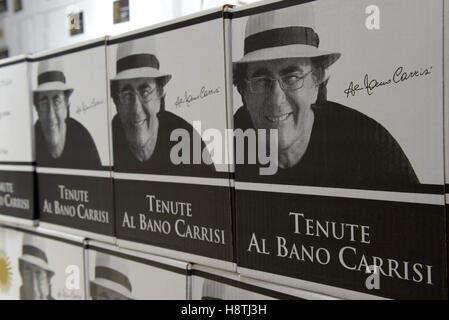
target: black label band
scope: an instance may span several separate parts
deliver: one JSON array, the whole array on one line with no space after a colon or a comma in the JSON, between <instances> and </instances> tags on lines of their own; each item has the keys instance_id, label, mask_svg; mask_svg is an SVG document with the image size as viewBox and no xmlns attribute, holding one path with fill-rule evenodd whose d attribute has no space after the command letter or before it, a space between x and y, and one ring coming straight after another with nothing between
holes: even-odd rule
<instances>
[{"instance_id":1,"label":"black label band","mask_svg":"<svg viewBox=\"0 0 449 320\"><path fill-rule=\"evenodd\" d=\"M47 257L45 253L41 250L40 249L33 246L28 245L24 245L23 248L23 255L30 255L42 260L46 263L48 263Z\"/></svg>"},{"instance_id":2,"label":"black label band","mask_svg":"<svg viewBox=\"0 0 449 320\"><path fill-rule=\"evenodd\" d=\"M97 279L100 278L112 281L124 287L130 291L132 291L132 287L128 277L118 271L115 270L107 267L96 267L95 270L95 275Z\"/></svg>"},{"instance_id":3,"label":"black label band","mask_svg":"<svg viewBox=\"0 0 449 320\"><path fill-rule=\"evenodd\" d=\"M264 31L250 36L245 39L244 50L245 55L254 51L274 47L298 44L312 46L318 48L319 44L319 36L315 33L313 29L306 27L286 27L284 28L280 28Z\"/></svg>"},{"instance_id":4,"label":"black label band","mask_svg":"<svg viewBox=\"0 0 449 320\"><path fill-rule=\"evenodd\" d=\"M45 83L52 82L59 82L66 83L66 81L65 77L63 73L59 71L49 71L51 72L46 72L39 75L38 78L38 85L41 85Z\"/></svg>"},{"instance_id":5,"label":"black label band","mask_svg":"<svg viewBox=\"0 0 449 320\"><path fill-rule=\"evenodd\" d=\"M159 62L156 56L151 54L138 54L134 55L128 56L117 61L117 73L130 69L141 68L147 67L154 68L159 70Z\"/></svg>"}]
</instances>

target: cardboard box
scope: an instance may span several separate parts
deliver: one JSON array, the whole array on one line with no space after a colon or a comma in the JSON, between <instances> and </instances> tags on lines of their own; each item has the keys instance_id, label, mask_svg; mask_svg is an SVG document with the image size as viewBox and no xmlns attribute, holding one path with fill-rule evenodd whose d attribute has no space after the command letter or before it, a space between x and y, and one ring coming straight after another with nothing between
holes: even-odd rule
<instances>
[{"instance_id":1,"label":"cardboard box","mask_svg":"<svg viewBox=\"0 0 449 320\"><path fill-rule=\"evenodd\" d=\"M33 225L38 218L35 208L35 192L34 165L35 158L32 126L33 122L32 106L30 94L29 71L29 63L24 55L0 61L0 190L0 221L15 224Z\"/></svg>"},{"instance_id":2,"label":"cardboard box","mask_svg":"<svg viewBox=\"0 0 449 320\"><path fill-rule=\"evenodd\" d=\"M37 173L39 192L39 209L41 225L50 228L95 239L114 241L113 187L110 152L109 119L108 111L105 37L78 45L41 53L31 56L32 66L32 87L36 118L35 129Z\"/></svg>"},{"instance_id":3,"label":"cardboard box","mask_svg":"<svg viewBox=\"0 0 449 320\"><path fill-rule=\"evenodd\" d=\"M227 272L222 270L209 268L203 266L193 265L191 275L191 284L192 288L191 299L194 300L272 300L276 299L283 300L334 300L335 298L286 286L279 285L271 283L248 278L242 277L235 273Z\"/></svg>"},{"instance_id":4,"label":"cardboard box","mask_svg":"<svg viewBox=\"0 0 449 320\"><path fill-rule=\"evenodd\" d=\"M22 237L21 233L13 229L2 227L0 227L0 272L2 276L2 280L0 286L0 300L16 300L20 299L20 291L21 281L18 264L18 255L20 257Z\"/></svg>"},{"instance_id":5,"label":"cardboard box","mask_svg":"<svg viewBox=\"0 0 449 320\"><path fill-rule=\"evenodd\" d=\"M445 128L444 132L445 152L445 195L446 213L446 217L448 217L449 209L449 143L449 89L448 85L449 81L449 33L446 27L449 26L449 6L447 2L444 2L443 5L444 9L443 13L444 17L444 26L447 26L443 29L444 37L444 102L444 120ZM449 222L446 218L447 226L447 240L449 244ZM448 257L449 255L449 245L448 247Z\"/></svg>"},{"instance_id":6,"label":"cardboard box","mask_svg":"<svg viewBox=\"0 0 449 320\"><path fill-rule=\"evenodd\" d=\"M278 1L237 8L232 11L232 60L234 64L234 81L240 90L234 89L234 129L276 129L268 164L263 167L264 153L242 151L236 142L236 155L258 156L256 164L237 164L235 177L236 201L236 232L238 272L245 276L282 284L343 298L447 299L447 221L444 205L443 76L443 1L369 1L347 0L338 2L319 0L315 1ZM260 132L253 131L262 150L266 144Z\"/></svg>"},{"instance_id":7,"label":"cardboard box","mask_svg":"<svg viewBox=\"0 0 449 320\"><path fill-rule=\"evenodd\" d=\"M189 263L182 262L129 250L119 248L99 242L89 241L86 252L86 283L88 299L99 300L184 300L187 298L188 288L187 282Z\"/></svg>"},{"instance_id":8,"label":"cardboard box","mask_svg":"<svg viewBox=\"0 0 449 320\"><path fill-rule=\"evenodd\" d=\"M233 256L230 176L233 172L228 160L229 141L226 129L230 127L230 116L226 107L227 92L226 79L230 74L226 72L225 55L225 35L228 35L229 22L220 8L108 39L108 73L111 96L110 100L114 163L114 179L117 237L119 246L143 251L185 261L200 263L230 270L235 268Z\"/></svg>"},{"instance_id":9,"label":"cardboard box","mask_svg":"<svg viewBox=\"0 0 449 320\"><path fill-rule=\"evenodd\" d=\"M1 271L6 273L5 282L1 284L0 299L11 300L85 300L84 258L83 239L40 228L35 231L15 229L7 227L0 227L0 259Z\"/></svg>"}]
</instances>

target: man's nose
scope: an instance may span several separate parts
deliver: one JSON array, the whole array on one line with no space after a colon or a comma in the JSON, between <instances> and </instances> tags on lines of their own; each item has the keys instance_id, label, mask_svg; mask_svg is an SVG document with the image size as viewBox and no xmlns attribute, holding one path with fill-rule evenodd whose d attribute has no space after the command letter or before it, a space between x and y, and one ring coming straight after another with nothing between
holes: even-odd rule
<instances>
[{"instance_id":1,"label":"man's nose","mask_svg":"<svg viewBox=\"0 0 449 320\"><path fill-rule=\"evenodd\" d=\"M41 287L40 289L39 281L37 276L33 276L33 297L35 300L39 300L43 299L42 294Z\"/></svg>"},{"instance_id":2,"label":"man's nose","mask_svg":"<svg viewBox=\"0 0 449 320\"><path fill-rule=\"evenodd\" d=\"M56 121L57 118L56 113L55 105L52 103L51 103L47 113L47 118L52 122Z\"/></svg>"},{"instance_id":3,"label":"man's nose","mask_svg":"<svg viewBox=\"0 0 449 320\"><path fill-rule=\"evenodd\" d=\"M271 108L279 108L285 103L286 99L286 95L283 89L282 89L278 80L272 82L271 90L268 94L268 98L269 102Z\"/></svg>"},{"instance_id":4,"label":"man's nose","mask_svg":"<svg viewBox=\"0 0 449 320\"><path fill-rule=\"evenodd\" d=\"M139 112L143 111L143 106L140 100L140 99L137 94L134 97L134 103L132 105L133 111L136 113L141 113Z\"/></svg>"}]
</instances>

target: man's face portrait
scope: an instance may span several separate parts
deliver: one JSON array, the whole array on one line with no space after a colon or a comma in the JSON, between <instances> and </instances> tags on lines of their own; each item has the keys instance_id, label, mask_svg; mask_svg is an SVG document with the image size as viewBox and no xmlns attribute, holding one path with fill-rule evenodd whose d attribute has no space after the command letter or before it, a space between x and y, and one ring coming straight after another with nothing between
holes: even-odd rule
<instances>
[{"instance_id":1,"label":"man's face portrait","mask_svg":"<svg viewBox=\"0 0 449 320\"><path fill-rule=\"evenodd\" d=\"M64 148L66 133L66 121L68 114L68 99L63 91L48 91L38 93L36 103L37 111L43 135L52 156L56 158L60 156Z\"/></svg>"},{"instance_id":2,"label":"man's face portrait","mask_svg":"<svg viewBox=\"0 0 449 320\"><path fill-rule=\"evenodd\" d=\"M255 129L278 129L278 146L280 151L287 149L304 139L306 135L310 133L306 128L306 124L310 122L311 110L311 105L316 102L318 91L318 85L315 77L310 59L304 58L290 58L268 61L252 62L247 64L247 73L244 87L240 91L244 99Z\"/></svg>"},{"instance_id":3,"label":"man's face portrait","mask_svg":"<svg viewBox=\"0 0 449 320\"><path fill-rule=\"evenodd\" d=\"M47 300L50 296L50 277L48 271L41 268L30 263L20 261L19 266L23 284L23 299L28 300Z\"/></svg>"},{"instance_id":4,"label":"man's face portrait","mask_svg":"<svg viewBox=\"0 0 449 320\"><path fill-rule=\"evenodd\" d=\"M158 87L156 79L152 78L139 78L135 79L117 80L117 92L114 96L114 102L128 142L132 150L139 154L145 154L145 151L156 137L158 128L157 115L160 110L161 98L161 93L162 89ZM144 155L142 160L147 160Z\"/></svg>"},{"instance_id":5,"label":"man's face portrait","mask_svg":"<svg viewBox=\"0 0 449 320\"><path fill-rule=\"evenodd\" d=\"M119 293L104 287L95 285L91 289L91 295L94 300L129 300L129 298Z\"/></svg>"}]
</instances>

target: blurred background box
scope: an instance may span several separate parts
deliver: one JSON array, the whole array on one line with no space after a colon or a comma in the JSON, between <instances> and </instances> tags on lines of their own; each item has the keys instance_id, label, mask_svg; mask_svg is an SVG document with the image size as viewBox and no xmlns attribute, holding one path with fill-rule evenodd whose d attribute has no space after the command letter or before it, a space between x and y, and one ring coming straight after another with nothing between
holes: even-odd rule
<instances>
[{"instance_id":1,"label":"blurred background box","mask_svg":"<svg viewBox=\"0 0 449 320\"><path fill-rule=\"evenodd\" d=\"M7 223L31 225L35 224L38 216L35 206L35 161L34 144L32 128L33 118L30 83L29 81L30 65L26 56L19 56L0 61L0 67L0 184L0 221Z\"/></svg>"}]
</instances>

